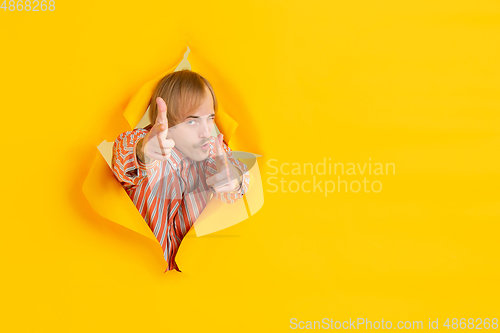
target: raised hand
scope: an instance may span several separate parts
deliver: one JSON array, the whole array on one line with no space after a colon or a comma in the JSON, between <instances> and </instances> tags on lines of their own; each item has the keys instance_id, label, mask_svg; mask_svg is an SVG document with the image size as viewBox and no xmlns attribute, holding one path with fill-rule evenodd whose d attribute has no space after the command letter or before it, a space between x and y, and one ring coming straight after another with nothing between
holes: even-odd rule
<instances>
[{"instance_id":1,"label":"raised hand","mask_svg":"<svg viewBox=\"0 0 500 333\"><path fill-rule=\"evenodd\" d=\"M138 142L137 153L138 157L146 164L150 164L153 160L166 161L170 158L171 150L175 145L175 142L171 139L167 139L168 129L167 108L166 104L162 98L158 97L156 100L158 108L158 114L154 125L144 138Z\"/></svg>"},{"instance_id":2,"label":"raised hand","mask_svg":"<svg viewBox=\"0 0 500 333\"><path fill-rule=\"evenodd\" d=\"M217 173L206 179L207 185L212 186L217 193L224 192L232 192L238 189L241 179L241 172L234 166L229 162L223 148L223 135L219 134L215 141L215 147L216 149L215 158L217 169Z\"/></svg>"}]
</instances>

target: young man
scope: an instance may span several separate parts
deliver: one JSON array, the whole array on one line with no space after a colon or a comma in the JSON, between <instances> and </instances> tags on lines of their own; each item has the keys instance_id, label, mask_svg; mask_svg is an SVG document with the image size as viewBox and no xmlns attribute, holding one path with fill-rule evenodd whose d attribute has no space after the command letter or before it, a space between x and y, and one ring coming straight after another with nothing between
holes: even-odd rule
<instances>
[{"instance_id":1,"label":"young man","mask_svg":"<svg viewBox=\"0 0 500 333\"><path fill-rule=\"evenodd\" d=\"M250 180L247 166L234 158L230 149L223 141L222 134L211 136L217 109L217 99L209 82L199 74L188 70L169 73L159 82L152 96L150 108L150 125L143 129L135 129L121 134L114 142L112 164L114 173L159 241L164 251L164 257L168 264L167 270L175 269L180 271L175 261L175 257L182 240L212 197L223 202L232 203L241 198L247 192Z\"/></svg>"}]
</instances>

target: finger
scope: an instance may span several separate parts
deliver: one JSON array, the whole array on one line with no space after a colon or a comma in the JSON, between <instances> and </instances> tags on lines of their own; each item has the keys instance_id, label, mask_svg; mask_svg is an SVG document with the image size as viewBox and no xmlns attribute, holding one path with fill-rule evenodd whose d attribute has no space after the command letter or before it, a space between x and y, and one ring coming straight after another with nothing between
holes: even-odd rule
<instances>
[{"instance_id":1,"label":"finger","mask_svg":"<svg viewBox=\"0 0 500 333\"><path fill-rule=\"evenodd\" d=\"M169 139L161 138L161 134L157 134L159 135L156 135L158 142L158 150L164 155L167 153L169 153L171 149L175 146L175 142L171 139Z\"/></svg>"},{"instance_id":2,"label":"finger","mask_svg":"<svg viewBox=\"0 0 500 333\"><path fill-rule=\"evenodd\" d=\"M231 189L236 188L239 183L235 180L228 181L226 180L222 180L222 181L215 183L213 186L214 189L217 188L221 187L226 186L230 187Z\"/></svg>"},{"instance_id":3,"label":"finger","mask_svg":"<svg viewBox=\"0 0 500 333\"><path fill-rule=\"evenodd\" d=\"M230 180L231 180L229 165L229 164L225 151L223 147L223 134L219 134L217 137L215 144L216 148L216 154L215 159L216 163L217 171L225 171L227 178L225 179Z\"/></svg>"},{"instance_id":4,"label":"finger","mask_svg":"<svg viewBox=\"0 0 500 333\"><path fill-rule=\"evenodd\" d=\"M162 155L154 152L150 152L146 155L151 159L161 161L168 161L170 157L170 154Z\"/></svg>"},{"instance_id":5,"label":"finger","mask_svg":"<svg viewBox=\"0 0 500 333\"><path fill-rule=\"evenodd\" d=\"M160 137L160 134L156 135L156 137L158 141L159 147L160 145L160 150L162 155L166 155L166 150L163 146L162 141Z\"/></svg>"},{"instance_id":6,"label":"finger","mask_svg":"<svg viewBox=\"0 0 500 333\"><path fill-rule=\"evenodd\" d=\"M223 134L219 134L216 139L215 142L215 155L218 156L222 157L224 155L223 142Z\"/></svg>"},{"instance_id":7,"label":"finger","mask_svg":"<svg viewBox=\"0 0 500 333\"><path fill-rule=\"evenodd\" d=\"M215 192L217 193L221 193L230 192L224 187L217 187L219 188L214 188Z\"/></svg>"},{"instance_id":8,"label":"finger","mask_svg":"<svg viewBox=\"0 0 500 333\"><path fill-rule=\"evenodd\" d=\"M150 129L151 136L155 135L159 135L163 138L165 138L167 137L167 133L168 127L167 125L161 123L157 123Z\"/></svg>"},{"instance_id":9,"label":"finger","mask_svg":"<svg viewBox=\"0 0 500 333\"><path fill-rule=\"evenodd\" d=\"M223 180L227 180L227 176L222 172L221 172L214 175L213 175L206 179L206 181L207 185L211 186L212 185Z\"/></svg>"},{"instance_id":10,"label":"finger","mask_svg":"<svg viewBox=\"0 0 500 333\"><path fill-rule=\"evenodd\" d=\"M229 184L217 187L214 187L215 192L218 193L224 193L231 192L235 191L237 184L233 184L229 183Z\"/></svg>"},{"instance_id":11,"label":"finger","mask_svg":"<svg viewBox=\"0 0 500 333\"><path fill-rule=\"evenodd\" d=\"M207 178L206 181L207 185L210 185L217 186L213 184L215 184L222 181L229 182L240 178L239 172L235 173L231 172L229 172L229 177L228 174L225 170L222 170L222 171Z\"/></svg>"},{"instance_id":12,"label":"finger","mask_svg":"<svg viewBox=\"0 0 500 333\"><path fill-rule=\"evenodd\" d=\"M175 142L171 139L167 139L168 129L168 125L160 123L159 123L154 126L152 135L155 135L157 139L158 145L162 154L165 155L166 151L174 147L175 146Z\"/></svg>"},{"instance_id":13,"label":"finger","mask_svg":"<svg viewBox=\"0 0 500 333\"><path fill-rule=\"evenodd\" d=\"M156 100L157 104L157 109L158 111L155 125L157 124L161 124L158 129L162 132L164 132L168 130L168 129L167 107L165 101L160 97L159 96Z\"/></svg>"},{"instance_id":14,"label":"finger","mask_svg":"<svg viewBox=\"0 0 500 333\"><path fill-rule=\"evenodd\" d=\"M217 171L222 171L226 166L227 168L227 159L225 155L225 152L223 148L223 134L219 134L216 139L215 142L215 158L214 158L216 162Z\"/></svg>"},{"instance_id":15,"label":"finger","mask_svg":"<svg viewBox=\"0 0 500 333\"><path fill-rule=\"evenodd\" d=\"M232 179L223 179L220 181L216 182L211 186L214 187L218 187L231 184L235 185L240 183L238 179L234 178ZM233 187L235 187L234 185Z\"/></svg>"},{"instance_id":16,"label":"finger","mask_svg":"<svg viewBox=\"0 0 500 333\"><path fill-rule=\"evenodd\" d=\"M164 149L171 149L176 146L174 140L170 139L161 139L161 142Z\"/></svg>"},{"instance_id":17,"label":"finger","mask_svg":"<svg viewBox=\"0 0 500 333\"><path fill-rule=\"evenodd\" d=\"M165 150L163 154L161 151L153 150L154 151L150 151L150 153L158 154L163 156L167 156L171 154L170 150Z\"/></svg>"}]
</instances>

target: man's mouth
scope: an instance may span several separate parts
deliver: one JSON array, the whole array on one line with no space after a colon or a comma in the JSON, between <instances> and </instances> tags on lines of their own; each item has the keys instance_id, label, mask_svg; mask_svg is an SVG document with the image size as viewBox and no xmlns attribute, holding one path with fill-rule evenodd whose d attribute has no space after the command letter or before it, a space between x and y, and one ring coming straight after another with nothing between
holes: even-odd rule
<instances>
[{"instance_id":1,"label":"man's mouth","mask_svg":"<svg viewBox=\"0 0 500 333\"><path fill-rule=\"evenodd\" d=\"M207 150L209 147L209 142L206 142L206 143L200 146L199 147L205 150Z\"/></svg>"}]
</instances>

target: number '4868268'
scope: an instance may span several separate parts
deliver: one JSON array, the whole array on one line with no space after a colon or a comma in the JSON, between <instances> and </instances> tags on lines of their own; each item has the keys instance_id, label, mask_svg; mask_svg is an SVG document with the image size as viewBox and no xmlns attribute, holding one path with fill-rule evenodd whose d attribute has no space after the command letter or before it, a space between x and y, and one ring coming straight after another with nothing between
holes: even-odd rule
<instances>
[{"instance_id":1,"label":"number '4868268'","mask_svg":"<svg viewBox=\"0 0 500 333\"><path fill-rule=\"evenodd\" d=\"M12 0L8 1L4 0L0 8L6 11L35 11L33 12L42 11L55 11L55 0L40 0L42 1L36 0L16 0L18 1Z\"/></svg>"},{"instance_id":2,"label":"number '4868268'","mask_svg":"<svg viewBox=\"0 0 500 333\"><path fill-rule=\"evenodd\" d=\"M450 323L450 318L447 318L443 326L447 327L448 329L452 328L453 329L498 329L498 318L491 318L493 319L487 318L484 319L480 318L460 318L462 319L452 318Z\"/></svg>"}]
</instances>

